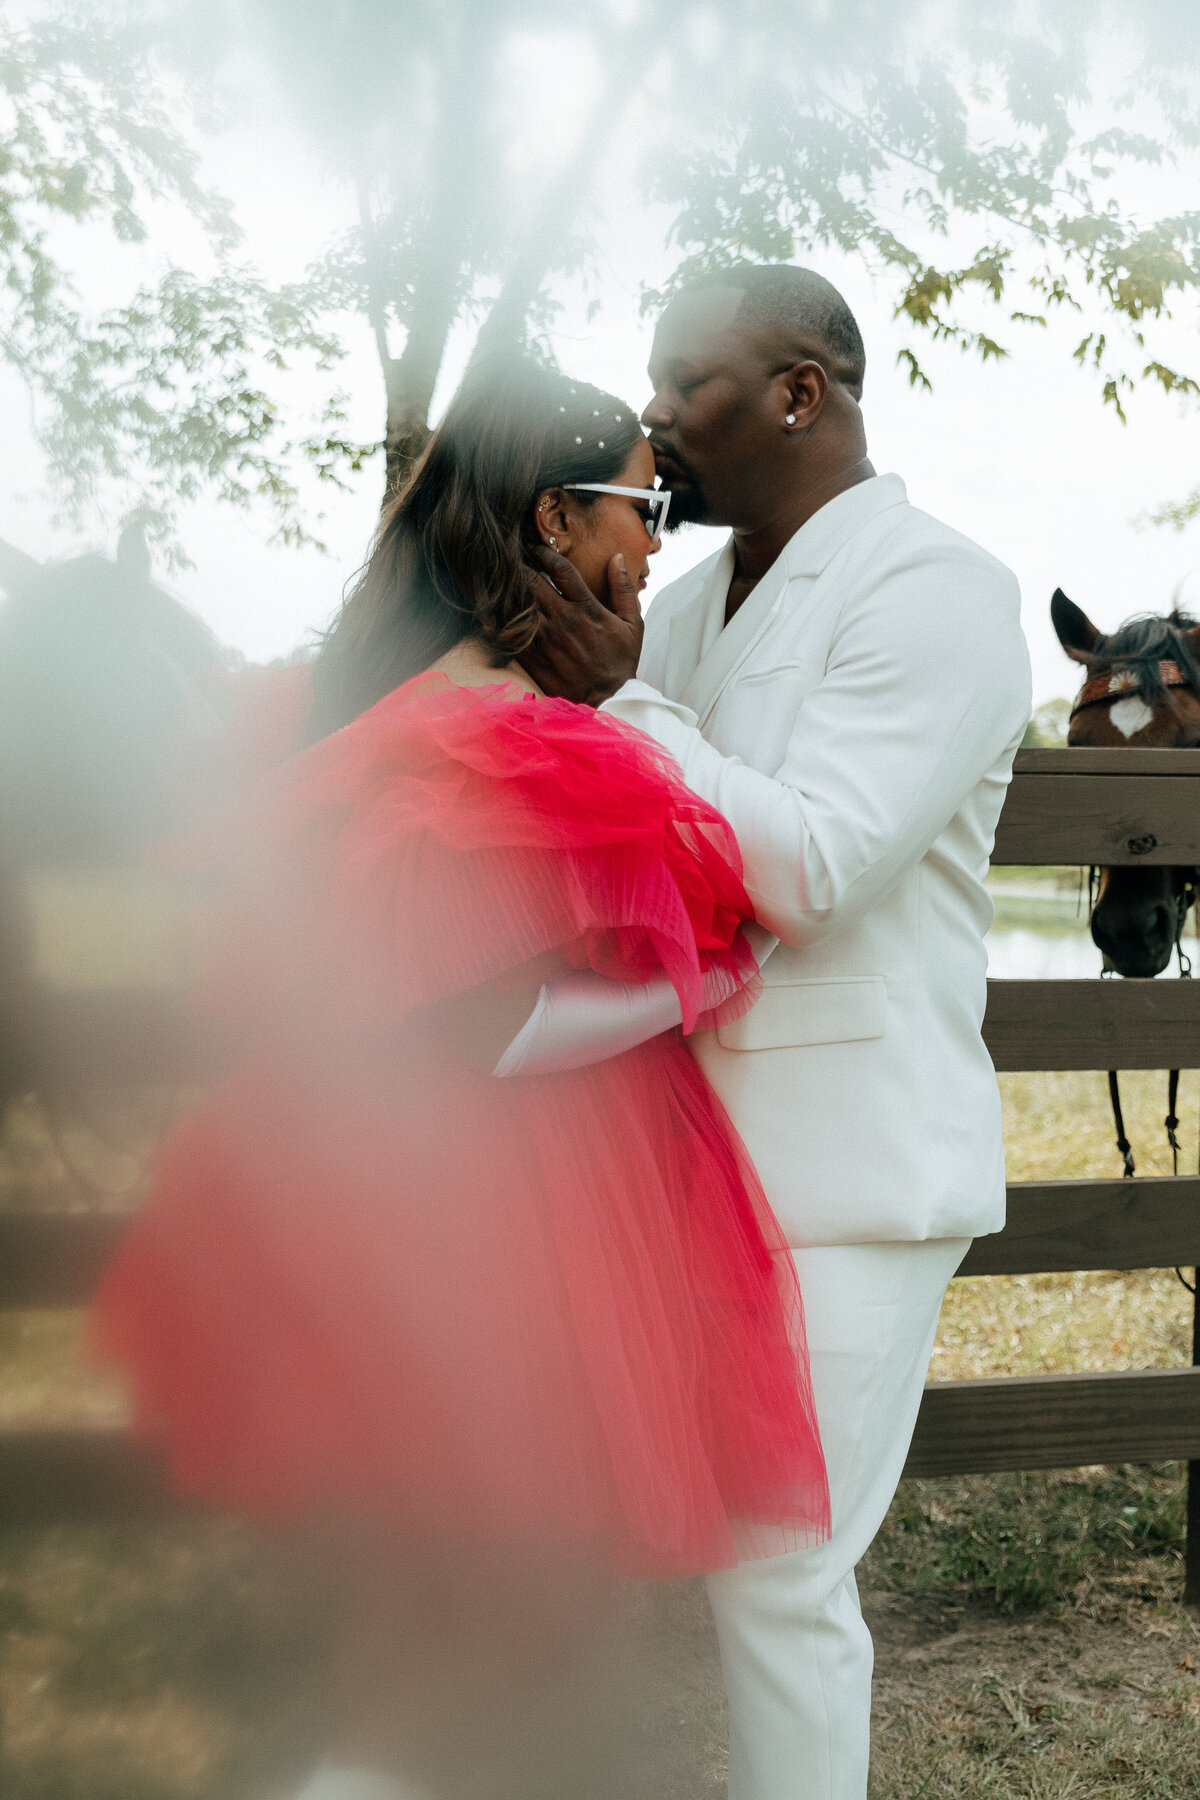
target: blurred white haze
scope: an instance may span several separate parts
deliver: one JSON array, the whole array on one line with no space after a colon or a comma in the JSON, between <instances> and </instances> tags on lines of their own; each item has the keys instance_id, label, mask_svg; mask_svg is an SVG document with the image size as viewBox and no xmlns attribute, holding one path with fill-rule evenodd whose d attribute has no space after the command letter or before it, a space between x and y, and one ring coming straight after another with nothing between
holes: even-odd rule
<instances>
[{"instance_id":1,"label":"blurred white haze","mask_svg":"<svg viewBox=\"0 0 1200 1800\"><path fill-rule=\"evenodd\" d=\"M958 308L1011 349L1006 360L983 362L951 343L933 343L893 316L897 288L857 258L819 248L797 256L835 281L858 316L869 351L864 408L875 467L904 475L911 499L985 545L1015 569L1021 583L1038 701L1073 690L1072 674L1048 627L1048 596L1059 584L1106 629L1133 611L1164 608L1182 583L1182 601L1200 610L1200 519L1179 532L1138 522L1147 511L1190 492L1200 480L1200 407L1143 382L1126 398L1127 425L1101 403L1098 380L1070 355L1082 332L1075 316L1052 314L1047 329L1010 322L1010 309L968 297ZM664 282L680 257L664 240L671 209L644 197L634 165L663 132L676 139L688 121L655 116L674 25L688 9L645 5L647 78L599 159L593 194L578 219L545 218L545 229L583 232L590 272L548 286L559 303L547 333L562 366L642 406L652 322L638 313L641 289ZM304 495L329 552L268 546L272 519L205 499L182 509L177 530L192 567L175 571L168 583L230 643L255 660L284 655L326 621L363 554L378 511L383 464L367 461L348 494L314 484ZM202 149L204 180L230 197L245 237L238 256L273 281L294 281L330 241L355 223L355 193L322 151L320 128L301 131L248 42L215 68L222 118L205 137L179 121ZM587 35L588 9L563 6L557 28L542 9L511 59L511 167L536 197L565 158L603 72ZM0 535L41 559L114 545L123 498L100 491L90 519L57 521L22 382L0 362ZM55 226L55 247L88 307L118 303L136 281L174 261L199 267L209 252L193 227L165 205L152 212L150 241L121 248L101 226ZM1079 113L1097 131L1111 122L1126 73L1144 49L1135 5L1079 11L1094 24L1088 48L1090 101ZM335 380L350 396L349 433L365 441L381 435L384 403L379 363L366 322L348 314L341 327L348 351ZM1151 220L1200 202L1200 151L1158 169L1131 169L1118 178L1124 205ZM1175 318L1153 323L1153 355L1200 375L1194 300L1182 297ZM915 61L954 54L956 7L913 8L909 52ZM707 554L723 534L694 529L674 536L652 566L652 591ZM1155 10L1159 55L1178 30L1181 79L1197 51L1194 0ZM475 324L456 326L437 385L435 415L463 370ZM827 31L839 8L798 3L778 9L782 25L802 38L812 19ZM988 225L968 221L936 255L966 261L988 237ZM297 370L279 390L298 406L315 403L319 378ZM934 391L911 387L897 350L915 344ZM1124 129L1153 131L1159 123L1144 95L1119 116ZM49 9L7 0L6 18L36 17ZM1029 9L1025 28L1036 36L1054 7ZM981 101L978 129L986 137L990 119ZM870 13L855 7L856 35ZM221 7L210 10L219 41ZM698 114L716 98L697 95ZM354 4L331 8L344 21Z\"/></svg>"}]
</instances>

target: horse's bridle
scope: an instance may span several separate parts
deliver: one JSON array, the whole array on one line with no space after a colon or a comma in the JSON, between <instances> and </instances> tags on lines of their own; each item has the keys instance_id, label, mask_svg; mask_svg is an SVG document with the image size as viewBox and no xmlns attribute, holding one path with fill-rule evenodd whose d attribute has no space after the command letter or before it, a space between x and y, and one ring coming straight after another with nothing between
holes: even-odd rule
<instances>
[{"instance_id":1,"label":"horse's bridle","mask_svg":"<svg viewBox=\"0 0 1200 1800\"><path fill-rule=\"evenodd\" d=\"M1106 674L1093 677L1084 682L1071 708L1071 719L1086 708L1112 704L1139 693L1140 685L1133 675L1124 676L1115 668ZM1200 881L1200 868L1186 868L1182 889L1178 897L1174 941L1180 976L1186 979L1192 975L1192 965L1182 946L1182 937L1188 911L1196 900ZM1132 1147L1125 1133L1117 1070L1109 1070L1108 1082L1118 1150L1123 1159L1125 1177L1133 1177L1135 1169ZM1179 1122L1176 1110L1179 1070L1170 1070L1168 1081L1168 1108L1164 1124L1177 1173L1179 1148L1177 1133ZM1167 659L1158 662L1159 678L1163 688L1194 688L1194 684L1175 661ZM1096 903L1094 886L1096 870L1089 871L1089 898L1092 911ZM1107 965L1102 974L1113 974L1112 965Z\"/></svg>"},{"instance_id":2,"label":"horse's bridle","mask_svg":"<svg viewBox=\"0 0 1200 1800\"><path fill-rule=\"evenodd\" d=\"M1091 678L1084 682L1071 708L1071 717L1088 707L1105 704L1112 704L1136 694L1139 688L1135 676L1123 677L1119 671L1113 669L1107 674ZM1174 660L1163 660L1158 663L1159 676L1164 688L1192 688L1193 684Z\"/></svg>"},{"instance_id":3,"label":"horse's bridle","mask_svg":"<svg viewBox=\"0 0 1200 1800\"><path fill-rule=\"evenodd\" d=\"M1082 710L1099 705L1109 705L1140 694L1140 684L1132 674L1124 676L1114 667L1107 674L1090 678L1083 683L1070 710L1072 720ZM1181 978L1192 977L1192 964L1183 949L1181 941L1188 911L1200 894L1200 867L1185 868L1184 882L1178 897L1174 942ZM1125 1133L1117 1070L1108 1071L1108 1084L1118 1153L1122 1156L1126 1179L1136 1174L1132 1146ZM1176 1174L1179 1154L1177 1104L1179 1069L1168 1071L1167 1114L1163 1120ZM1197 688L1174 660L1165 659L1158 662L1158 675L1163 688ZM1094 911L1096 900L1095 886L1098 870L1088 870L1089 912ZM1174 1270L1178 1279L1194 1295L1197 1290L1178 1267ZM1103 975L1116 973L1106 961Z\"/></svg>"}]
</instances>

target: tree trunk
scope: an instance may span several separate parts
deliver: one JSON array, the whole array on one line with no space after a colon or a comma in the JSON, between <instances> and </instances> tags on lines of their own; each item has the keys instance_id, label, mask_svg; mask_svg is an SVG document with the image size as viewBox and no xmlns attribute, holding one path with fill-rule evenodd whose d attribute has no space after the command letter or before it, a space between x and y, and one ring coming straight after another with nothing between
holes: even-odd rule
<instances>
[{"instance_id":1,"label":"tree trunk","mask_svg":"<svg viewBox=\"0 0 1200 1800\"><path fill-rule=\"evenodd\" d=\"M385 438L385 506L404 485L430 434L429 412L449 333L457 313L458 265L440 271L440 279L433 276L424 284L418 315L411 321L404 349L399 358L388 357L384 364L387 404Z\"/></svg>"},{"instance_id":2,"label":"tree trunk","mask_svg":"<svg viewBox=\"0 0 1200 1800\"><path fill-rule=\"evenodd\" d=\"M497 15L456 13L439 57L440 83L436 126L428 166L431 174L428 197L414 225L408 279L413 299L405 308L407 329L404 347L398 358L389 353L387 338L388 296L372 294L371 316L386 386L385 471L384 506L403 487L429 436L429 413L448 338L458 315L480 213L486 206L486 155L480 134L493 81L499 40ZM359 202L366 223L364 200Z\"/></svg>"},{"instance_id":3,"label":"tree trunk","mask_svg":"<svg viewBox=\"0 0 1200 1800\"><path fill-rule=\"evenodd\" d=\"M548 242L543 220L552 217L562 222L578 214L592 186L596 169L601 166L603 153L638 90L640 34L630 30L619 50L615 43L607 60L608 75L572 154L547 187L535 222L514 255L501 289L479 331L471 360L500 348L519 346L524 340L526 318L554 262L555 244ZM567 236L568 226L562 223L562 236Z\"/></svg>"},{"instance_id":4,"label":"tree trunk","mask_svg":"<svg viewBox=\"0 0 1200 1800\"><path fill-rule=\"evenodd\" d=\"M486 161L477 131L495 64L496 31L482 32L477 26L457 55L444 58L446 75L437 148L432 160L438 178L411 261L416 299L408 310L407 340L398 358L388 350L386 297L373 298L370 310L387 392L385 506L403 486L430 436L429 413L447 342L472 273L471 252L478 216L487 209ZM472 357L523 342L527 314L555 260L556 244L547 240L545 217L559 219L579 209L601 162L604 146L616 130L645 75L642 32L624 26L610 36L605 62L607 77L575 149L551 181L526 237L515 244L503 285L479 333ZM359 200L366 228L371 229L364 202Z\"/></svg>"}]
</instances>

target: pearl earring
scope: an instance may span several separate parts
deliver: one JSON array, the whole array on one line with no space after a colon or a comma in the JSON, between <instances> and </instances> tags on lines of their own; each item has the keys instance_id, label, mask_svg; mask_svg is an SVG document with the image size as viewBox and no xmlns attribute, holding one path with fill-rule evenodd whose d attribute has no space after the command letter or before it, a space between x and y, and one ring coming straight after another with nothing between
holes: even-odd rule
<instances>
[{"instance_id":1,"label":"pearl earring","mask_svg":"<svg viewBox=\"0 0 1200 1800\"><path fill-rule=\"evenodd\" d=\"M789 426L796 424L796 416L794 413L790 413L785 416L785 423Z\"/></svg>"},{"instance_id":2,"label":"pearl earring","mask_svg":"<svg viewBox=\"0 0 1200 1800\"><path fill-rule=\"evenodd\" d=\"M548 538L548 542L551 548L557 549L557 537L551 534Z\"/></svg>"}]
</instances>

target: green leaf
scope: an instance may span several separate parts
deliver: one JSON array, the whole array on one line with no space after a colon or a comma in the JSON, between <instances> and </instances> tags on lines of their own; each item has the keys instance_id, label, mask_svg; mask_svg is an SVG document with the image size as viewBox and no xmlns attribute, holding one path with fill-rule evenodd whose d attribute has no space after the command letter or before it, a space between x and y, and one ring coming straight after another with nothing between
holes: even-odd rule
<instances>
[{"instance_id":1,"label":"green leaf","mask_svg":"<svg viewBox=\"0 0 1200 1800\"><path fill-rule=\"evenodd\" d=\"M908 347L902 347L897 354L896 360L899 365L907 367L910 387L919 387L928 392L933 392L931 380L924 373L914 352Z\"/></svg>"}]
</instances>

